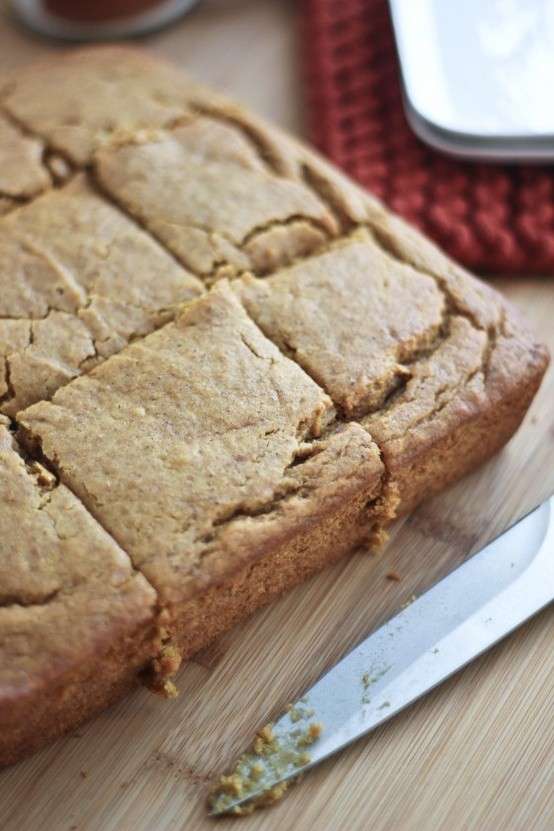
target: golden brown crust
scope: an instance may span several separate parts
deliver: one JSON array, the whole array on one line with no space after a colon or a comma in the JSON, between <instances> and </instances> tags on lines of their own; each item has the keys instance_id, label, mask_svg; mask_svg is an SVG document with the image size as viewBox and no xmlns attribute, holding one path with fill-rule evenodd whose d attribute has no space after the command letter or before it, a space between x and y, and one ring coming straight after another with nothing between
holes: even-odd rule
<instances>
[{"instance_id":1,"label":"golden brown crust","mask_svg":"<svg viewBox=\"0 0 554 831\"><path fill-rule=\"evenodd\" d=\"M547 350L533 343L527 332L514 324L514 317L504 318L501 331L493 336L472 327L465 318L453 317L450 335L432 355L417 366L406 386L385 411L370 416L362 422L380 446L387 469L398 485L401 498L399 513L406 513L421 501L472 470L496 453L511 437L521 422L541 382L548 360Z\"/></svg>"},{"instance_id":2,"label":"golden brown crust","mask_svg":"<svg viewBox=\"0 0 554 831\"><path fill-rule=\"evenodd\" d=\"M37 463L26 464L8 430L0 424L0 526L2 530L2 556L0 564L0 762L6 764L52 735L56 735L105 703L157 650L156 593L141 574L134 572L129 559L65 486L57 483L54 476Z\"/></svg>"},{"instance_id":3,"label":"golden brown crust","mask_svg":"<svg viewBox=\"0 0 554 831\"><path fill-rule=\"evenodd\" d=\"M519 424L549 361L513 310L494 290L472 277L312 151L152 58L131 50L109 47L82 50L17 74L0 88L0 103L8 114L16 151L50 190L29 205L17 205L31 195L28 184L0 197L7 213L0 226L0 276L0 408L13 417L19 407L39 401L16 416L27 451L58 472L52 506L67 499L108 549L104 563L118 551L141 572L122 585L142 587L144 618L119 584L105 612L115 616L101 645L79 630L91 660L54 637L61 668L53 677L35 659L32 644L69 620L75 588L67 575L56 572L55 540L38 549L51 569L31 577L0 558L0 592L25 602L0 609L0 628L27 620L27 669L34 693L15 688L0 706L0 764L10 762L78 723L123 693L154 653L155 688L167 687L164 675L178 666L177 646L186 658L247 614L368 538L380 539L383 523L478 465L505 443ZM39 477L52 475L27 469L10 443L11 465L23 466L29 491L19 504L37 522L45 522L44 510L31 511ZM230 276L199 300L179 310L178 304L203 292L192 271L208 286ZM76 167L88 167L88 183L81 174L60 188ZM82 603L98 605L98 591L86 590ZM39 147L54 181L36 162ZM73 220L74 238L58 231ZM44 630L32 621L54 615ZM5 445L12 441L0 412ZM0 690L10 687L0 668ZM7 672L15 659L6 653ZM157 628L164 621L163 645Z\"/></svg>"},{"instance_id":4,"label":"golden brown crust","mask_svg":"<svg viewBox=\"0 0 554 831\"><path fill-rule=\"evenodd\" d=\"M359 489L350 493L344 492L342 501L336 500L333 506L292 537L287 544L276 545L255 560L220 582L215 582L183 604L175 624L175 638L186 660L237 623L291 588L367 542L372 526L372 518L368 510L368 492Z\"/></svg>"}]
</instances>

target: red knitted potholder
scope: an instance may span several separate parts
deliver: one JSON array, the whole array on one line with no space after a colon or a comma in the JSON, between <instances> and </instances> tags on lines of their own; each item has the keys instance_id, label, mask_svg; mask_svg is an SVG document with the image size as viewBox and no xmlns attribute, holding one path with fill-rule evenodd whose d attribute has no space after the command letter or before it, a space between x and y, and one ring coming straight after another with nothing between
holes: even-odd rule
<instances>
[{"instance_id":1,"label":"red knitted potholder","mask_svg":"<svg viewBox=\"0 0 554 831\"><path fill-rule=\"evenodd\" d=\"M508 273L545 273L554 271L554 168L545 166L496 165L455 161L425 146L412 132L404 117L398 66L387 0L303 0L303 48L312 138L322 151L392 208L437 241L453 257L474 270Z\"/></svg>"}]
</instances>

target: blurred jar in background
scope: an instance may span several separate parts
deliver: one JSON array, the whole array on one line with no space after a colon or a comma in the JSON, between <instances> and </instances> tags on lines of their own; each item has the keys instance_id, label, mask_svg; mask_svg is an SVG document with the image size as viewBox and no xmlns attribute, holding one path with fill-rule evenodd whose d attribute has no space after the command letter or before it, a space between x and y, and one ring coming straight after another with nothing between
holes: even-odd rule
<instances>
[{"instance_id":1,"label":"blurred jar in background","mask_svg":"<svg viewBox=\"0 0 554 831\"><path fill-rule=\"evenodd\" d=\"M22 21L36 32L54 37L80 41L91 40L114 39L145 34L168 25L195 5L198 0L12 0L13 10Z\"/></svg>"}]
</instances>

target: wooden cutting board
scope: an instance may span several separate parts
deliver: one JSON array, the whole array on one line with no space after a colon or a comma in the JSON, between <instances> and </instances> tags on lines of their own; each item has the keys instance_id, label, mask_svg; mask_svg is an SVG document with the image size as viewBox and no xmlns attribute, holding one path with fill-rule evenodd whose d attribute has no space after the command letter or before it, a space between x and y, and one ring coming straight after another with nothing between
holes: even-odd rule
<instances>
[{"instance_id":1,"label":"wooden cutting board","mask_svg":"<svg viewBox=\"0 0 554 831\"><path fill-rule=\"evenodd\" d=\"M379 557L361 553L318 576L213 645L182 670L178 679L181 695L175 702L165 702L141 690L65 739L0 775L0 827L5 831L167 831L216 828L205 815L203 802L208 784L246 746L256 728L271 719L355 644L408 600L460 563L465 557L554 490L554 374L551 370L521 430L505 451L472 476L426 504L394 529L387 550ZM310 774L279 806L241 821L246 829L371 829L375 831L553 831L554 823L554 608L549 609L499 646L385 727ZM292 129L299 129L299 100L292 57L293 6L263 0L206 2L174 29L150 39L148 44ZM554 278L496 281L497 286L524 309L538 335L554 349ZM0 70L21 64L56 47L18 32L0 15ZM384 575L394 567L403 578L397 584ZM228 828L237 821L223 819L217 827Z\"/></svg>"}]
</instances>

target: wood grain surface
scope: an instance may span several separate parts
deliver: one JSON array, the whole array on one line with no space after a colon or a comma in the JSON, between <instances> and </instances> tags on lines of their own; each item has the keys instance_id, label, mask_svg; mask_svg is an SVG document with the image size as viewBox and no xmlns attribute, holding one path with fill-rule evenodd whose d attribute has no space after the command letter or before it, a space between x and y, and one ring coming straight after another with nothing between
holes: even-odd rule
<instances>
[{"instance_id":1,"label":"wood grain surface","mask_svg":"<svg viewBox=\"0 0 554 831\"><path fill-rule=\"evenodd\" d=\"M167 703L141 690L67 738L0 775L0 828L4 831L167 831L216 828L205 815L203 802L208 782L226 767L251 738L254 730L281 710L357 642L401 606L414 593L418 594L554 489L554 374L551 369L523 427L503 453L476 473L423 506L394 530L387 550L379 557L361 553L316 577L220 640L179 673L180 698ZM279 806L240 821L245 829L370 829L374 831L546 831L554 830L554 608L549 609L499 646L377 732L311 773ZM289 3L259 0L204 2L173 29L145 40L148 45L292 130L301 131L301 103L294 47L294 7ZM496 280L498 287L523 308L538 335L554 349L554 278L527 279ZM15 29L0 4L0 71L61 47ZM384 577L391 567L399 571L401 582L391 582ZM222 820L218 827L229 828L237 821Z\"/></svg>"}]
</instances>

